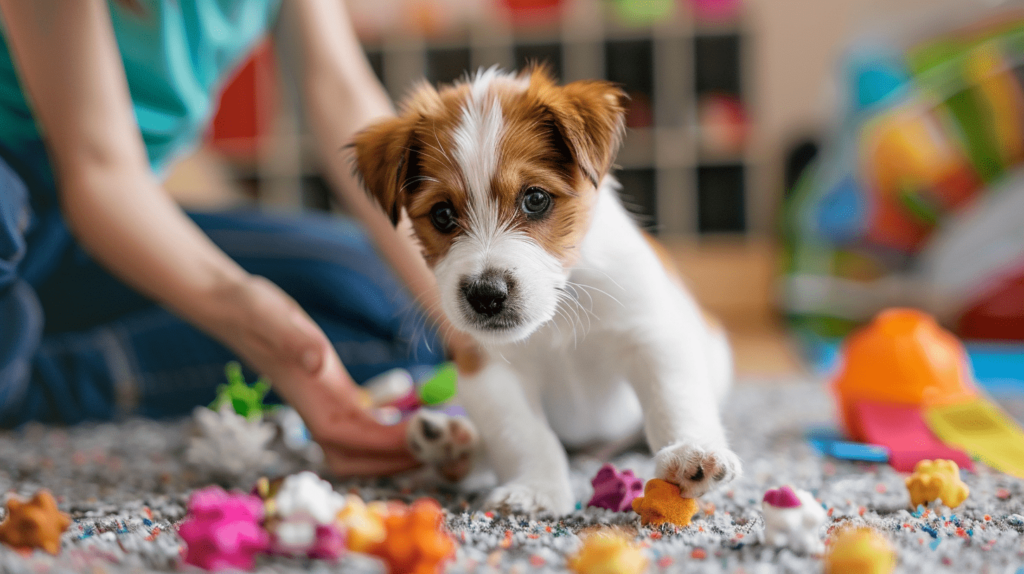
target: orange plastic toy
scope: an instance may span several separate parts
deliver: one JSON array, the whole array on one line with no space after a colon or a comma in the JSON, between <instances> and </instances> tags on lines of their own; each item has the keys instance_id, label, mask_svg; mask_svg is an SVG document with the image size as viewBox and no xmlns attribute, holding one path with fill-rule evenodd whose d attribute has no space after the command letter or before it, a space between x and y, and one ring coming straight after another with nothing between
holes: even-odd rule
<instances>
[{"instance_id":1,"label":"orange plastic toy","mask_svg":"<svg viewBox=\"0 0 1024 574\"><path fill-rule=\"evenodd\" d=\"M387 564L390 574L433 574L441 572L443 564L453 556L455 548L454 542L442 528L443 514L442 509L436 501L424 498L416 501L410 506L396 502L388 503L386 513L383 519L386 537L382 542L368 545L367 552L379 557Z\"/></svg>"},{"instance_id":2,"label":"orange plastic toy","mask_svg":"<svg viewBox=\"0 0 1024 574\"><path fill-rule=\"evenodd\" d=\"M632 505L633 510L641 516L641 525L670 523L683 527L688 526L699 508L696 499L682 498L678 486L660 479L651 479L645 484L644 495L633 500Z\"/></svg>"},{"instance_id":3,"label":"orange plastic toy","mask_svg":"<svg viewBox=\"0 0 1024 574\"><path fill-rule=\"evenodd\" d=\"M53 555L58 554L61 546L60 541L61 535L71 523L70 516L59 511L55 500L49 491L40 489L30 501L26 502L16 498L9 499L7 503L7 517L0 525L0 541L18 550L29 552L35 548L40 548Z\"/></svg>"},{"instance_id":4,"label":"orange plastic toy","mask_svg":"<svg viewBox=\"0 0 1024 574\"><path fill-rule=\"evenodd\" d=\"M927 314L915 310L898 308L883 311L866 327L850 336L844 347L842 367L833 384L833 388L845 430L853 440L866 441L856 413L857 404L862 401L922 406L951 404L978 395L971 378L965 349L955 336L942 328Z\"/></svg>"},{"instance_id":5,"label":"orange plastic toy","mask_svg":"<svg viewBox=\"0 0 1024 574\"><path fill-rule=\"evenodd\" d=\"M844 528L835 537L825 557L825 574L889 574L895 569L896 557L891 545L881 534L869 528Z\"/></svg>"}]
</instances>

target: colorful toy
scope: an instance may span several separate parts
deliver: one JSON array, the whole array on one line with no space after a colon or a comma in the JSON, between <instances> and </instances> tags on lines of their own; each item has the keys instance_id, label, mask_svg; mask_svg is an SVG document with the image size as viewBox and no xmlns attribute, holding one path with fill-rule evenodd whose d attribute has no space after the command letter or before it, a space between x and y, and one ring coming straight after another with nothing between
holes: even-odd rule
<instances>
[{"instance_id":1,"label":"colorful toy","mask_svg":"<svg viewBox=\"0 0 1024 574\"><path fill-rule=\"evenodd\" d=\"M889 574L895 569L896 557L891 545L880 533L868 528L843 528L835 537L825 557L825 574Z\"/></svg>"},{"instance_id":2,"label":"colorful toy","mask_svg":"<svg viewBox=\"0 0 1024 574\"><path fill-rule=\"evenodd\" d=\"M699 508L696 499L683 498L680 493L679 487L661 479L651 479L645 484L643 496L634 499L631 504L634 511L641 515L641 525L670 523L682 527L688 526Z\"/></svg>"},{"instance_id":3,"label":"colorful toy","mask_svg":"<svg viewBox=\"0 0 1024 574\"><path fill-rule=\"evenodd\" d=\"M217 395L214 401L209 405L210 410L219 411L223 405L230 405L236 413L252 421L260 420L270 407L264 405L263 401L270 389L270 385L263 378L259 379L251 386L246 383L241 365L236 362L229 362L225 368L225 373L228 383L217 386Z\"/></svg>"},{"instance_id":4,"label":"colorful toy","mask_svg":"<svg viewBox=\"0 0 1024 574\"><path fill-rule=\"evenodd\" d=\"M926 504L939 498L943 504L951 508L959 506L969 495L969 489L960 478L958 465L952 460L921 460L915 467L914 472L910 477L906 478L905 483L910 495L911 506L915 508L919 505Z\"/></svg>"},{"instance_id":5,"label":"colorful toy","mask_svg":"<svg viewBox=\"0 0 1024 574\"><path fill-rule=\"evenodd\" d=\"M274 425L246 418L236 413L229 404L224 403L216 411L201 407L194 409L194 419L197 425L198 435L191 438L185 455L188 462L218 479L235 480L253 472L258 472L275 463L278 459L277 454L266 448L277 432Z\"/></svg>"},{"instance_id":6,"label":"colorful toy","mask_svg":"<svg viewBox=\"0 0 1024 574\"><path fill-rule=\"evenodd\" d=\"M622 534L612 531L602 531L585 537L581 549L568 560L568 568L577 574L641 574L646 570L648 561L638 546Z\"/></svg>"},{"instance_id":7,"label":"colorful toy","mask_svg":"<svg viewBox=\"0 0 1024 574\"><path fill-rule=\"evenodd\" d=\"M424 498L416 501L410 506L395 502L388 504L383 520L386 536L383 541L369 546L368 553L379 557L386 563L391 574L419 574L440 573L444 563L453 556L455 548L454 542L442 528L443 518L443 511L437 502L431 499Z\"/></svg>"},{"instance_id":8,"label":"colorful toy","mask_svg":"<svg viewBox=\"0 0 1024 574\"><path fill-rule=\"evenodd\" d=\"M266 529L271 533L271 549L276 553L295 556L299 555L322 558L337 558L346 546L337 526L337 517L345 505L345 498L334 491L330 483L321 479L314 472L304 471L285 478L277 489L266 501L267 515Z\"/></svg>"},{"instance_id":9,"label":"colorful toy","mask_svg":"<svg viewBox=\"0 0 1024 574\"><path fill-rule=\"evenodd\" d=\"M603 508L618 512L622 512L632 508L632 501L643 493L643 481L634 475L631 470L619 471L611 464L605 464L599 470L591 482L594 489L594 493L587 506Z\"/></svg>"},{"instance_id":10,"label":"colorful toy","mask_svg":"<svg viewBox=\"0 0 1024 574\"><path fill-rule=\"evenodd\" d=\"M59 511L55 499L48 490L40 490L27 502L14 497L7 500L7 517L0 525L0 542L24 552L30 552L35 548L40 548L49 553L55 555L59 553L61 546L61 535L71 523L70 516Z\"/></svg>"},{"instance_id":11,"label":"colorful toy","mask_svg":"<svg viewBox=\"0 0 1024 574\"><path fill-rule=\"evenodd\" d=\"M271 417L279 428L282 441L289 450L300 455L311 463L318 464L324 460L324 454L322 448L313 440L309 431L300 415L291 407L284 406L274 410Z\"/></svg>"},{"instance_id":12,"label":"colorful toy","mask_svg":"<svg viewBox=\"0 0 1024 574\"><path fill-rule=\"evenodd\" d=\"M368 505L358 496L350 494L346 498L345 506L337 517L338 522L346 529L348 549L354 552L366 553L373 547L383 542L386 536L383 518L387 511L386 503L375 502Z\"/></svg>"},{"instance_id":13,"label":"colorful toy","mask_svg":"<svg viewBox=\"0 0 1024 574\"><path fill-rule=\"evenodd\" d=\"M385 406L403 398L416 389L412 376L407 370L400 368L395 368L380 374L367 381L362 387L368 394L370 405L376 407Z\"/></svg>"},{"instance_id":14,"label":"colorful toy","mask_svg":"<svg viewBox=\"0 0 1024 574\"><path fill-rule=\"evenodd\" d=\"M450 400L456 395L458 375L456 366L452 363L448 362L441 365L419 388L419 396L420 400L424 405L431 406L442 404Z\"/></svg>"},{"instance_id":15,"label":"colorful toy","mask_svg":"<svg viewBox=\"0 0 1024 574\"><path fill-rule=\"evenodd\" d=\"M178 529L179 536L185 541L187 548L183 562L208 570L240 569L247 570L254 566L254 556L268 547L269 537L260 525L264 515L263 503L255 496L238 493L228 493L216 485L193 492L188 503L188 516Z\"/></svg>"},{"instance_id":16,"label":"colorful toy","mask_svg":"<svg viewBox=\"0 0 1024 574\"><path fill-rule=\"evenodd\" d=\"M797 553L818 554L824 552L824 546L818 534L818 529L827 522L826 512L810 493L787 485L765 492L762 503L762 509L765 525L764 535L766 543L778 547L787 546Z\"/></svg>"},{"instance_id":17,"label":"colorful toy","mask_svg":"<svg viewBox=\"0 0 1024 574\"><path fill-rule=\"evenodd\" d=\"M998 470L1024 478L1024 431L977 390L964 347L953 335L943 329L927 314L912 309L890 309L879 314L871 324L850 337L845 346L843 364L833 384L833 389L847 433L853 438L885 446L890 450L890 463L897 471L910 472L918 461L937 458L953 460L967 470L974 468L970 456L955 446L967 450Z\"/></svg>"}]
</instances>

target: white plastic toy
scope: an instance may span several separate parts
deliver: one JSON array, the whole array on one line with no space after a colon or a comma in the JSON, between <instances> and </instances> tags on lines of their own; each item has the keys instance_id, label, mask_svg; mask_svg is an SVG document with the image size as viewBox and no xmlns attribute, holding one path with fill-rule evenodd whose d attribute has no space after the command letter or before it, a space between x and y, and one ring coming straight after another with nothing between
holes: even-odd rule
<instances>
[{"instance_id":1,"label":"white plastic toy","mask_svg":"<svg viewBox=\"0 0 1024 574\"><path fill-rule=\"evenodd\" d=\"M317 543L317 531L319 526L332 526L336 524L338 513L345 507L345 497L334 491L330 483L321 479L313 472L305 471L285 478L268 509L271 520L272 543L274 551L285 554L304 555Z\"/></svg>"},{"instance_id":2,"label":"white plastic toy","mask_svg":"<svg viewBox=\"0 0 1024 574\"><path fill-rule=\"evenodd\" d=\"M215 411L205 407L197 407L193 413L199 435L191 438L186 453L186 461L213 476L229 480L234 480L265 470L279 460L276 454L266 448L277 432L274 425L257 420L251 421L236 413L230 404L225 404Z\"/></svg>"},{"instance_id":3,"label":"white plastic toy","mask_svg":"<svg viewBox=\"0 0 1024 574\"><path fill-rule=\"evenodd\" d=\"M767 491L763 497L762 510L765 524L764 537L765 543L778 547L787 546L796 553L819 554L824 553L824 547L818 532L820 528L827 520L826 512L809 492L788 486Z\"/></svg>"}]
</instances>

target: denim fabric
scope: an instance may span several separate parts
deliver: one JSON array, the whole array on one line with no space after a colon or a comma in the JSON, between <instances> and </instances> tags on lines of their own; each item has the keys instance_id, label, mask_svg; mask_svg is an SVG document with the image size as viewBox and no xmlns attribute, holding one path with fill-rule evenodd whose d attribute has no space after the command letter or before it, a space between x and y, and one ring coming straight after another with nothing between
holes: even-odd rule
<instances>
[{"instance_id":1,"label":"denim fabric","mask_svg":"<svg viewBox=\"0 0 1024 574\"><path fill-rule=\"evenodd\" d=\"M107 274L72 241L59 241L68 235L55 211L33 218L29 198L36 194L0 159L0 425L8 427L30 420L71 423L134 414L157 417L182 414L213 399L215 387L224 381L223 365L234 356L225 348ZM324 330L355 380L359 383L387 369L439 363L441 348L403 289L359 229L351 222L328 216L279 217L255 212L191 215L198 225L230 256L251 273L268 278L294 297ZM26 278L24 270L44 270ZM40 238L37 252L32 238Z\"/></svg>"}]
</instances>

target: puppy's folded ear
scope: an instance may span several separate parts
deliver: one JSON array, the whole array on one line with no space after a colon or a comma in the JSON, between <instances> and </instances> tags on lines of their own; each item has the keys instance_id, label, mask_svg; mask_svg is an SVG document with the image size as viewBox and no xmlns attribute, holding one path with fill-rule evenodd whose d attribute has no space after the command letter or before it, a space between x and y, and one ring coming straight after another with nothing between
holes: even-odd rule
<instances>
[{"instance_id":1,"label":"puppy's folded ear","mask_svg":"<svg viewBox=\"0 0 1024 574\"><path fill-rule=\"evenodd\" d=\"M417 168L418 160L414 145L414 130L416 123L416 117L402 116L381 121L365 129L356 135L352 144L355 150L355 163L357 172L367 191L381 206L395 225L399 221L402 206L402 196L406 183L412 179Z\"/></svg>"},{"instance_id":2,"label":"puppy's folded ear","mask_svg":"<svg viewBox=\"0 0 1024 574\"><path fill-rule=\"evenodd\" d=\"M544 91L543 100L547 109L553 117L555 127L564 141L573 159L585 177L597 186L609 170L624 134L626 103L629 97L616 85L608 81L576 81L560 88L549 84Z\"/></svg>"}]
</instances>

